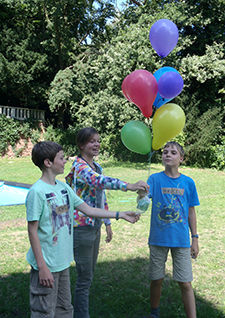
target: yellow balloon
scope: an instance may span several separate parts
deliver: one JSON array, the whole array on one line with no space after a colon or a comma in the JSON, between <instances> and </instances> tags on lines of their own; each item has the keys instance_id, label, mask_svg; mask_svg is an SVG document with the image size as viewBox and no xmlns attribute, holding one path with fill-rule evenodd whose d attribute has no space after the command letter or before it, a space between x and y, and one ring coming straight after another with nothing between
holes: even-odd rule
<instances>
[{"instance_id":1,"label":"yellow balloon","mask_svg":"<svg viewBox=\"0 0 225 318\"><path fill-rule=\"evenodd\" d=\"M152 146L153 150L156 150L162 147L165 143L179 134L182 130L185 124L185 116L184 112L181 107L176 104L172 103L162 105L160 108L158 108L154 115L152 124L153 136Z\"/></svg>"}]
</instances>

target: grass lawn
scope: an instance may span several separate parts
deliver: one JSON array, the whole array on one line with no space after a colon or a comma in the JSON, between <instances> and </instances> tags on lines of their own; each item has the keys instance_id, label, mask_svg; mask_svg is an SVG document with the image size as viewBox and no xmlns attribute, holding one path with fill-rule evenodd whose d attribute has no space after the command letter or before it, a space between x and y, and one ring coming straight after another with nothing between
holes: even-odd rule
<instances>
[{"instance_id":1,"label":"grass lawn","mask_svg":"<svg viewBox=\"0 0 225 318\"><path fill-rule=\"evenodd\" d=\"M148 274L149 254L147 242L149 233L150 219L150 211L147 211L136 224L130 224L122 220L112 220L113 240L108 244L104 242L106 236L104 226L102 228L102 239L97 267L90 293L90 312L91 318L140 318L149 313L150 308L149 299L149 283ZM208 317L213 318L220 318L225 317L225 244L224 224L225 206L225 172L181 167L179 171L195 179L201 205L196 208L197 216L200 252L197 262L193 260L193 271L194 277L193 284L196 300L198 318ZM20 206L0 207L0 249L1 253L0 266L0 317L10 318L14 317L29 318L29 266L26 261L26 253L29 247L26 224L26 216L25 205ZM0 158L0 179L17 182L34 183L40 176L40 170L32 164L30 158L1 159ZM168 258L166 276L164 281L161 302L161 318L178 318L185 317L180 294L177 284L172 280L172 272L171 257ZM146 181L149 171L148 163L144 164L109 162L100 162L104 168L104 173L133 183L141 179ZM131 192L124 193L120 191L111 191L107 193L110 210L136 210L136 194ZM72 294L75 285L76 277L74 262L71 266L71 282ZM163 166L151 164L151 174L162 170ZM65 176L72 165L68 161L65 171ZM59 180L64 180L64 176L59 176Z\"/></svg>"}]
</instances>

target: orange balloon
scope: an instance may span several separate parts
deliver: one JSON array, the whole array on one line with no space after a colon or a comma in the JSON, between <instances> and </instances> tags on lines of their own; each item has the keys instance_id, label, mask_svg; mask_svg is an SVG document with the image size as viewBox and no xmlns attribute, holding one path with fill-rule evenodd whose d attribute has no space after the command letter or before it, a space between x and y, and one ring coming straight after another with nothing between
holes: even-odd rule
<instances>
[{"instance_id":1,"label":"orange balloon","mask_svg":"<svg viewBox=\"0 0 225 318\"><path fill-rule=\"evenodd\" d=\"M153 135L152 146L153 150L156 150L161 148L165 143L173 138L179 134L182 130L185 124L185 116L184 112L181 107L176 104L172 103L162 105L160 108L158 108L154 115L152 125Z\"/></svg>"}]
</instances>

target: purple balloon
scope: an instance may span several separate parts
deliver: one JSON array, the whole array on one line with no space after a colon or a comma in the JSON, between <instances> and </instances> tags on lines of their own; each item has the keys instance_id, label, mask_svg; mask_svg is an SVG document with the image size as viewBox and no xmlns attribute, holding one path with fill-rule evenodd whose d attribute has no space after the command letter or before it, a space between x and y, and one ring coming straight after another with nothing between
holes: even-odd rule
<instances>
[{"instance_id":1,"label":"purple balloon","mask_svg":"<svg viewBox=\"0 0 225 318\"><path fill-rule=\"evenodd\" d=\"M171 72L167 72L161 76L158 82L158 91L160 95L167 99L171 99L179 95L183 88L183 80L180 74L177 72L169 71Z\"/></svg>"},{"instance_id":2,"label":"purple balloon","mask_svg":"<svg viewBox=\"0 0 225 318\"><path fill-rule=\"evenodd\" d=\"M158 83L160 78L166 73L169 72L177 72L179 75L179 72L175 69L171 67L165 66L159 69L153 74ZM155 100L153 104L156 108L158 108L160 107L172 99L172 98L167 99L167 98L162 97L158 92Z\"/></svg>"},{"instance_id":3,"label":"purple balloon","mask_svg":"<svg viewBox=\"0 0 225 318\"><path fill-rule=\"evenodd\" d=\"M161 19L154 23L150 29L149 38L152 46L160 57L162 57L162 58L166 56L173 50L177 43L179 35L177 27L171 20L165 19Z\"/></svg>"}]
</instances>

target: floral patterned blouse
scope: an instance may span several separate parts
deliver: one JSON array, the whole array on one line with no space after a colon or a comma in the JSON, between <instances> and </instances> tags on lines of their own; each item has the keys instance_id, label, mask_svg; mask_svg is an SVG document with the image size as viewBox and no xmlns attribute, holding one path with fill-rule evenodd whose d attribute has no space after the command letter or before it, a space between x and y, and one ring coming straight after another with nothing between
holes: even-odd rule
<instances>
[{"instance_id":1,"label":"floral patterned blouse","mask_svg":"<svg viewBox=\"0 0 225 318\"><path fill-rule=\"evenodd\" d=\"M92 207L99 207L98 200L99 200L98 191L101 190L101 202L100 207L108 210L108 206L105 195L104 190L105 189L119 190L126 191L128 182L124 182L116 178L112 178L104 175L93 170L83 158L77 157L74 161L70 173L66 177L66 181L79 197L83 199L86 203ZM95 219L87 216L78 210L74 210L74 227L82 226L86 225L90 225L94 226ZM102 172L102 167L98 163L94 162L94 164L99 171ZM110 224L110 220L105 221L105 225Z\"/></svg>"}]
</instances>

